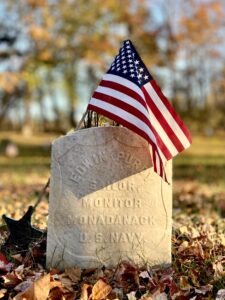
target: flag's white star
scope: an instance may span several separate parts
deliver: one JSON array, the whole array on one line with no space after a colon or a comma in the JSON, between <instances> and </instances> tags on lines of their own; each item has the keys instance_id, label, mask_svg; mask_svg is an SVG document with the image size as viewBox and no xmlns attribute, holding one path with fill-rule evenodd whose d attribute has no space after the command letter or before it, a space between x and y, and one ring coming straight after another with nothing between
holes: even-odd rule
<instances>
[{"instance_id":1,"label":"flag's white star","mask_svg":"<svg viewBox=\"0 0 225 300\"><path fill-rule=\"evenodd\" d=\"M132 78L136 76L133 74L130 75Z\"/></svg>"},{"instance_id":2,"label":"flag's white star","mask_svg":"<svg viewBox=\"0 0 225 300\"><path fill-rule=\"evenodd\" d=\"M116 67L112 67L112 70L116 69L114 68Z\"/></svg>"},{"instance_id":3,"label":"flag's white star","mask_svg":"<svg viewBox=\"0 0 225 300\"><path fill-rule=\"evenodd\" d=\"M138 80L138 83L141 84L141 82L142 81Z\"/></svg>"},{"instance_id":4,"label":"flag's white star","mask_svg":"<svg viewBox=\"0 0 225 300\"><path fill-rule=\"evenodd\" d=\"M139 71L142 72L144 71L144 68L140 68Z\"/></svg>"},{"instance_id":5,"label":"flag's white star","mask_svg":"<svg viewBox=\"0 0 225 300\"><path fill-rule=\"evenodd\" d=\"M141 78L142 76L142 74L138 74L138 78Z\"/></svg>"},{"instance_id":6,"label":"flag's white star","mask_svg":"<svg viewBox=\"0 0 225 300\"><path fill-rule=\"evenodd\" d=\"M126 64L126 61L124 60L123 59L122 64Z\"/></svg>"},{"instance_id":7,"label":"flag's white star","mask_svg":"<svg viewBox=\"0 0 225 300\"><path fill-rule=\"evenodd\" d=\"M133 67L133 64L129 64L129 67Z\"/></svg>"},{"instance_id":8,"label":"flag's white star","mask_svg":"<svg viewBox=\"0 0 225 300\"><path fill-rule=\"evenodd\" d=\"M120 68L118 66L117 71L120 71Z\"/></svg>"},{"instance_id":9,"label":"flag's white star","mask_svg":"<svg viewBox=\"0 0 225 300\"><path fill-rule=\"evenodd\" d=\"M131 42L127 41L124 43L128 44Z\"/></svg>"},{"instance_id":10,"label":"flag's white star","mask_svg":"<svg viewBox=\"0 0 225 300\"><path fill-rule=\"evenodd\" d=\"M139 64L139 61L137 60L136 59L135 64Z\"/></svg>"},{"instance_id":11,"label":"flag's white star","mask_svg":"<svg viewBox=\"0 0 225 300\"><path fill-rule=\"evenodd\" d=\"M132 50L127 50L127 53L130 53L131 51Z\"/></svg>"},{"instance_id":12,"label":"flag's white star","mask_svg":"<svg viewBox=\"0 0 225 300\"><path fill-rule=\"evenodd\" d=\"M130 54L126 57L131 58L132 56Z\"/></svg>"},{"instance_id":13,"label":"flag's white star","mask_svg":"<svg viewBox=\"0 0 225 300\"><path fill-rule=\"evenodd\" d=\"M127 68L125 64L122 68L125 69Z\"/></svg>"},{"instance_id":14,"label":"flag's white star","mask_svg":"<svg viewBox=\"0 0 225 300\"><path fill-rule=\"evenodd\" d=\"M133 61L130 59L127 61L131 63Z\"/></svg>"},{"instance_id":15,"label":"flag's white star","mask_svg":"<svg viewBox=\"0 0 225 300\"><path fill-rule=\"evenodd\" d=\"M125 59L125 56L124 55L120 58Z\"/></svg>"},{"instance_id":16,"label":"flag's white star","mask_svg":"<svg viewBox=\"0 0 225 300\"><path fill-rule=\"evenodd\" d=\"M123 73L126 74L127 72L127 70L124 70Z\"/></svg>"},{"instance_id":17,"label":"flag's white star","mask_svg":"<svg viewBox=\"0 0 225 300\"><path fill-rule=\"evenodd\" d=\"M133 73L134 71L134 69L130 69L130 72Z\"/></svg>"},{"instance_id":18,"label":"flag's white star","mask_svg":"<svg viewBox=\"0 0 225 300\"><path fill-rule=\"evenodd\" d=\"M145 75L144 78L146 80L150 77L147 75Z\"/></svg>"}]
</instances>

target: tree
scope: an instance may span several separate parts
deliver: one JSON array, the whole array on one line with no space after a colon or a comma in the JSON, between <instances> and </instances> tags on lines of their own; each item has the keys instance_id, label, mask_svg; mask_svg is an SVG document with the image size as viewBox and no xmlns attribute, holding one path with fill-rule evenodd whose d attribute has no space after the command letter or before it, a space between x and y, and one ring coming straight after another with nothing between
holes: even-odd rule
<instances>
[{"instance_id":1,"label":"tree","mask_svg":"<svg viewBox=\"0 0 225 300\"><path fill-rule=\"evenodd\" d=\"M105 71L112 59L111 57L115 54L121 41L128 37L135 41L139 41L138 45L142 50L143 53L152 53L148 61L153 62L157 48L154 33L146 27L146 23L149 19L149 12L145 1L141 0L137 1L125 0L121 6L121 1L80 0L60 1L51 1L43 0L39 1L29 0L23 0L16 3L12 0L8 9L13 13L18 15L21 22L28 32L30 41L30 50L21 80L25 81L28 89L27 93L32 98L36 89L46 85L43 79L47 77L52 79L49 84L56 85L56 74L61 74L57 77L62 81L64 93L67 100L68 112L68 119L72 127L76 126L75 117L78 98L79 72L82 72L80 68L81 63L85 66L84 71L88 81L86 87L91 94L90 87L92 82L97 82L100 72ZM52 88L48 88L48 92L53 97L51 92ZM44 97L44 93L38 93Z\"/></svg>"},{"instance_id":2,"label":"tree","mask_svg":"<svg viewBox=\"0 0 225 300\"><path fill-rule=\"evenodd\" d=\"M24 92L24 86L20 79L20 68L23 62L23 57L24 53L17 48L17 42L19 38L20 32L20 28L16 27L15 24L10 23L3 19L0 25L0 62L2 65L3 71L0 75L0 124L2 123L9 110L21 97Z\"/></svg>"}]
</instances>

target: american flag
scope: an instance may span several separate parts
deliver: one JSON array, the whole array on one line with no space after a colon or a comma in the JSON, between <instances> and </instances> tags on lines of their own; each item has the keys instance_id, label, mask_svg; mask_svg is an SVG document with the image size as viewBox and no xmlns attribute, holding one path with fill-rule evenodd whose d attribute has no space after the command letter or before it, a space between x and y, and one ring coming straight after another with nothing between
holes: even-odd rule
<instances>
[{"instance_id":1,"label":"american flag","mask_svg":"<svg viewBox=\"0 0 225 300\"><path fill-rule=\"evenodd\" d=\"M133 131L147 140L151 147L152 159L154 171L167 181L165 170L164 168L165 162L169 160L183 150L189 147L191 143L191 136L187 128L184 123L176 113L166 97L165 97L143 62L135 48L130 40L126 40L114 60L108 71L103 77L99 85L93 94L88 106L89 110L94 111L111 119Z\"/></svg>"}]
</instances>

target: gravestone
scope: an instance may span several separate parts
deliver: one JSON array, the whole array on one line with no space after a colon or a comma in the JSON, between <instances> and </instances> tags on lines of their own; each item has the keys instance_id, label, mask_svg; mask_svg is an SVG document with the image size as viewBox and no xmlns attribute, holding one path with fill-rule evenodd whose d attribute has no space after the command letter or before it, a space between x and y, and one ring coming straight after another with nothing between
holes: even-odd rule
<instances>
[{"instance_id":1,"label":"gravestone","mask_svg":"<svg viewBox=\"0 0 225 300\"><path fill-rule=\"evenodd\" d=\"M120 260L130 260L139 265L147 263L152 265L171 264L171 234L172 190L171 186L164 182L153 170L147 142L141 137L123 127L99 127L80 130L54 141L52 149L50 197L47 245L47 266L63 268L73 266L79 266L85 268L117 265ZM167 177L171 183L172 174L172 163L166 165Z\"/></svg>"}]
</instances>

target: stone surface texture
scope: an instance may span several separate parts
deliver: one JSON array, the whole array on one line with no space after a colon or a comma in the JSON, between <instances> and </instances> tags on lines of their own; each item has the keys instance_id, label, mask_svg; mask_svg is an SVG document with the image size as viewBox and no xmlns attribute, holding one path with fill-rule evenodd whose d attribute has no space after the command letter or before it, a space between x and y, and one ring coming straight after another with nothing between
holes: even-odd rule
<instances>
[{"instance_id":1,"label":"stone surface texture","mask_svg":"<svg viewBox=\"0 0 225 300\"><path fill-rule=\"evenodd\" d=\"M53 141L51 168L50 199L47 245L47 266L58 267L62 269L72 266L78 266L85 268L117 265L122 259L131 260L140 266L148 263L152 265L167 264L171 263L171 235L172 187L163 181L153 170L147 142L142 138L124 127L100 127L80 130ZM167 176L170 182L172 181L172 162L166 165Z\"/></svg>"}]
</instances>

